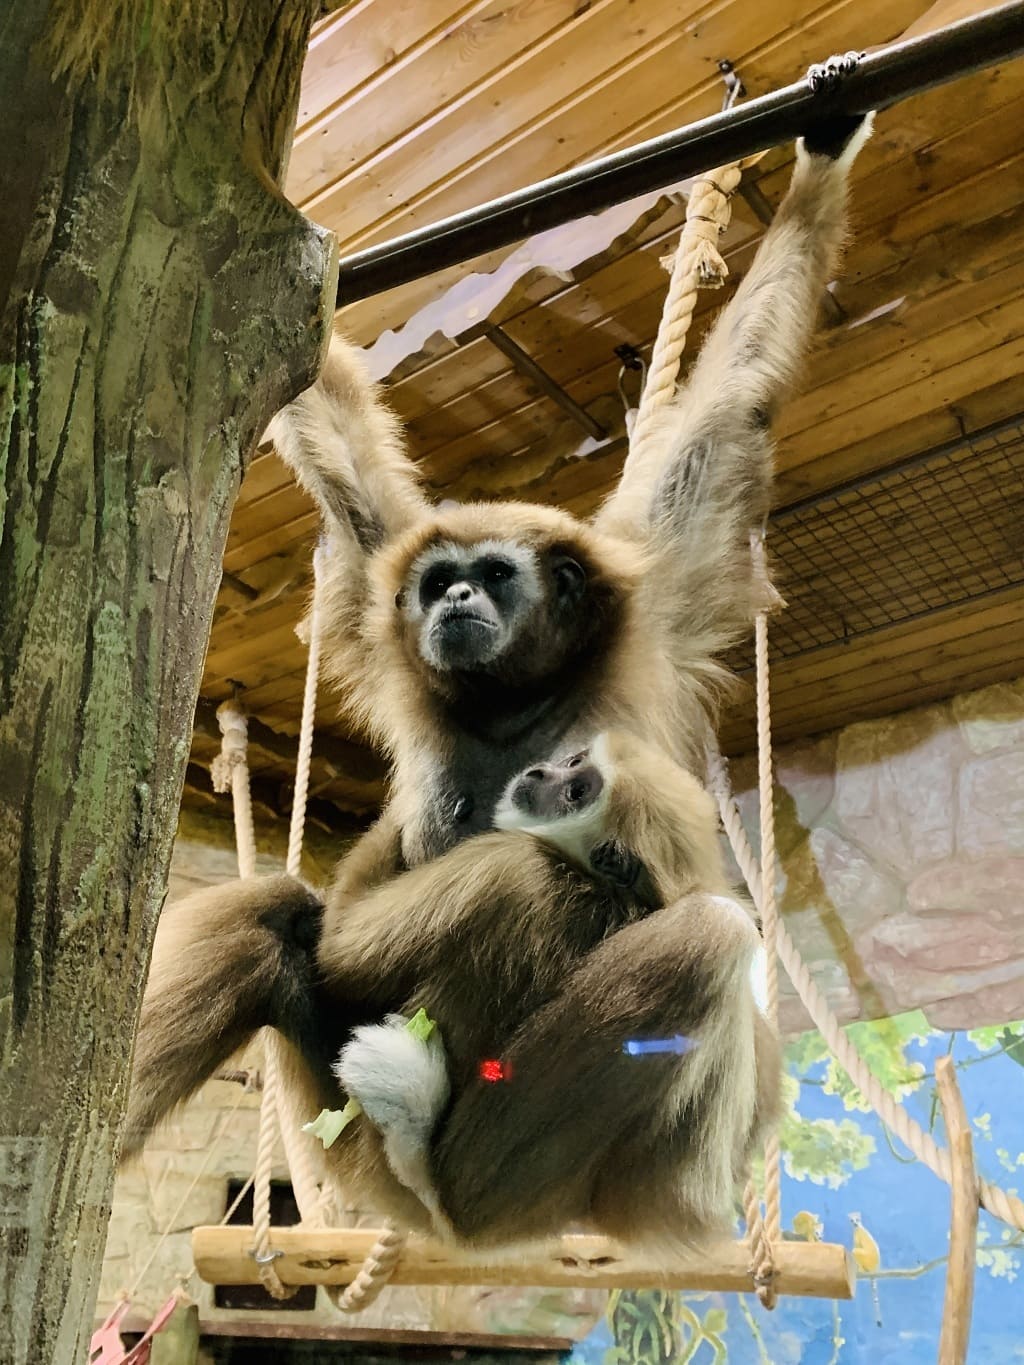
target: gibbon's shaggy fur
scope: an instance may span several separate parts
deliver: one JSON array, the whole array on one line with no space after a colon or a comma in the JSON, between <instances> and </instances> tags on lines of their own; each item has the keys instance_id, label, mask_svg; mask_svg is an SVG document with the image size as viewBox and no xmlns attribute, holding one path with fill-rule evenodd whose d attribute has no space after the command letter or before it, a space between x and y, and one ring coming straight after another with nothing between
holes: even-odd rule
<instances>
[{"instance_id":1,"label":"gibbon's shaggy fur","mask_svg":"<svg viewBox=\"0 0 1024 1365\"><path fill-rule=\"evenodd\" d=\"M513 780L498 809L499 831L482 834L367 894L334 919L318 945L326 1018L373 1021L355 1031L336 1069L344 1087L366 1110L325 1154L346 1194L407 1224L483 1247L545 1237L579 1220L608 1235L659 1244L696 1241L728 1220L736 1184L777 1105L780 1061L774 1036L754 1002L749 971L760 940L750 915L732 899L722 862L715 805L692 776L640 739L612 731L560 764L539 764ZM202 912L183 920L181 905L167 917L178 921L177 948L189 961L206 957ZM422 1007L437 1024L440 1038L422 1044L386 1015L410 1015ZM685 1040L686 1051L630 1056L623 1048L631 1039ZM479 1072L484 1060L498 1059L507 1080L490 1084ZM562 1020L552 1039L550 1017Z\"/></svg>"},{"instance_id":2,"label":"gibbon's shaggy fur","mask_svg":"<svg viewBox=\"0 0 1024 1365\"><path fill-rule=\"evenodd\" d=\"M644 735L691 769L701 762L708 709L726 675L716 659L748 631L760 589L751 572L749 534L767 514L772 474L770 419L795 377L843 241L848 170L870 124L863 123L848 143L829 125L843 149L837 158L800 144L792 185L745 279L717 322L681 392L659 419L660 438L638 459L627 459L619 486L589 524L555 508L508 501L435 509L421 492L398 427L352 349L336 338L320 381L274 419L268 434L323 508L331 541L321 600L325 664L344 690L345 701L393 761L393 785L385 825L395 841L382 872L418 863L489 825L496 801L511 776L533 760L567 752L603 726L619 726ZM498 601L479 566L489 560L511 573L516 597ZM453 601L448 590L432 611L419 598L430 570L467 601ZM493 616L490 622L473 620L479 605Z\"/></svg>"},{"instance_id":3,"label":"gibbon's shaggy fur","mask_svg":"<svg viewBox=\"0 0 1024 1365\"><path fill-rule=\"evenodd\" d=\"M323 1013L323 985L303 944L333 929L368 890L489 828L509 779L538 761L572 752L596 732L615 727L640 735L687 767L699 771L709 711L725 674L716 657L748 631L760 590L751 571L749 536L768 510L772 470L771 418L795 377L844 238L848 170L870 130L870 120L826 119L798 144L793 181L753 263L703 347L685 385L659 419L660 439L640 457L627 458L619 486L590 523L549 507L503 502L434 509L420 489L398 428L350 347L335 339L322 378L271 423L274 443L324 509L330 558L322 595L325 658L348 700L393 762L391 797L381 819L342 863L320 926L320 903L301 885L285 877L204 893L212 944L193 963L167 968L158 942L154 981L177 972L178 991L148 991L136 1053L139 1081L130 1108L129 1149L139 1144L149 1126L208 1075L213 1046L203 1004L213 989L227 992L214 1008L219 1036L237 1038L264 1022L302 1041L305 1062L329 1090L331 1049L357 1019ZM647 934L661 950L660 927L645 919L634 926L616 965L622 990L641 989L647 973ZM555 1087L569 1082L559 1040L571 1034L580 1005L577 1000L542 1012ZM256 994L263 1012L252 1009L246 979L287 961L292 977ZM607 1006L599 993L586 1006L599 1027ZM232 1015L227 999L249 1002L249 1012ZM481 1141L503 1144L497 1128Z\"/></svg>"}]
</instances>

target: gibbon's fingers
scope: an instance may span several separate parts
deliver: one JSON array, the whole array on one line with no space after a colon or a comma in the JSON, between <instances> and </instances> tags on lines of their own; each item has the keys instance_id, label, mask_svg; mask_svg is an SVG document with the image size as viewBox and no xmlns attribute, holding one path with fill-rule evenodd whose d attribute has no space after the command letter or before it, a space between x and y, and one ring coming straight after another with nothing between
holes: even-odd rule
<instances>
[{"instance_id":1,"label":"gibbon's fingers","mask_svg":"<svg viewBox=\"0 0 1024 1365\"><path fill-rule=\"evenodd\" d=\"M320 930L322 905L315 895L293 877L279 876L243 880L199 891L165 910L159 923L137 1036L122 1156L130 1156L171 1109L186 1098L263 1025L278 1025L306 1051L316 1034L312 955Z\"/></svg>"},{"instance_id":2,"label":"gibbon's fingers","mask_svg":"<svg viewBox=\"0 0 1024 1365\"><path fill-rule=\"evenodd\" d=\"M695 1086L717 1061L720 1024L732 1016L734 998L745 990L750 961L759 936L739 905L696 893L613 934L587 956L556 997L524 1024L501 1059L501 1080L480 1080L456 1100L435 1142L435 1173L439 1200L459 1236L478 1244L496 1244L525 1236L542 1236L589 1205L590 1187L614 1143L639 1126L657 1124L684 1102L692 1074ZM627 1045L638 1042L651 1044L651 1054L640 1061Z\"/></svg>"},{"instance_id":3,"label":"gibbon's fingers","mask_svg":"<svg viewBox=\"0 0 1024 1365\"><path fill-rule=\"evenodd\" d=\"M415 468L407 456L400 422L382 400L379 387L371 381L358 350L335 334L331 341L325 366L316 383L274 416L265 434L320 506L330 527L353 550L364 556L378 550L386 540L404 532L430 509L420 490Z\"/></svg>"}]
</instances>

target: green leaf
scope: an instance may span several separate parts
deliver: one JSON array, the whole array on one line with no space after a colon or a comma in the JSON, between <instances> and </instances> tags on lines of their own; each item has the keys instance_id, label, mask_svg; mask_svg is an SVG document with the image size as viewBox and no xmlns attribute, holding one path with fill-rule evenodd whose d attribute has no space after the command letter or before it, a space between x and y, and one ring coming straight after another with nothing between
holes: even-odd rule
<instances>
[{"instance_id":1,"label":"green leaf","mask_svg":"<svg viewBox=\"0 0 1024 1365\"><path fill-rule=\"evenodd\" d=\"M979 1051L986 1052L1005 1045L1008 1039L1020 1039L1024 1043L1024 1021L1015 1021L1004 1024L980 1027L967 1032L966 1037Z\"/></svg>"},{"instance_id":2,"label":"green leaf","mask_svg":"<svg viewBox=\"0 0 1024 1365\"><path fill-rule=\"evenodd\" d=\"M315 1120L302 1126L301 1130L321 1139L325 1150L335 1142L342 1131L356 1118L363 1113L362 1107L357 1100L351 1098L342 1110L322 1110Z\"/></svg>"},{"instance_id":3,"label":"green leaf","mask_svg":"<svg viewBox=\"0 0 1024 1365\"><path fill-rule=\"evenodd\" d=\"M421 1041L426 1042L434 1032L436 1025L428 1016L423 1008L419 1008L416 1013L406 1024L405 1030Z\"/></svg>"}]
</instances>

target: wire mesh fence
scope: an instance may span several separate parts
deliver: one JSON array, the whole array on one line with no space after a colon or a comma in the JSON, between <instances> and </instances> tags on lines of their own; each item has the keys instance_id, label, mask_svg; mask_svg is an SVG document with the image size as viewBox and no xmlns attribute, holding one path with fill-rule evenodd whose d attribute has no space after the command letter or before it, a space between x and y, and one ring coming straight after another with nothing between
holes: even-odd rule
<instances>
[{"instance_id":1,"label":"wire mesh fence","mask_svg":"<svg viewBox=\"0 0 1024 1365\"><path fill-rule=\"evenodd\" d=\"M770 632L772 657L782 660L840 644L891 626L976 600L1003 589L1024 584L1024 419L1021 415L810 499L779 510L770 519L768 542L774 580L788 603L773 619ZM739 672L752 668L752 647L736 649L727 662Z\"/></svg>"}]
</instances>

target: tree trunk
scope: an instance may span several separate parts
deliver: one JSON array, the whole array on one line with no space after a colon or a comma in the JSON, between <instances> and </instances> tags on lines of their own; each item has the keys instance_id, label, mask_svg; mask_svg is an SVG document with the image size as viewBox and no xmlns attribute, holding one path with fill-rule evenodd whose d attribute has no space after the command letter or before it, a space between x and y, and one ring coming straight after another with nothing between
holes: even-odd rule
<instances>
[{"instance_id":1,"label":"tree trunk","mask_svg":"<svg viewBox=\"0 0 1024 1365\"><path fill-rule=\"evenodd\" d=\"M35 0L6 2L0 28L0 738L0 1362L66 1365L82 1357L89 1336L139 1001L165 880L228 519L245 460L272 412L313 380L332 316L336 269L331 239L289 207L277 189L293 120L314 0Z\"/></svg>"}]
</instances>

